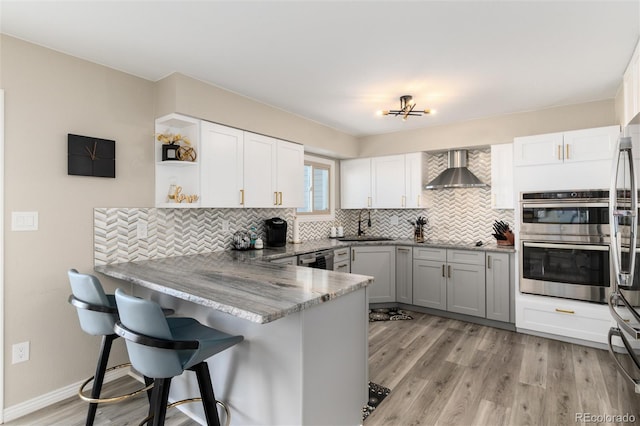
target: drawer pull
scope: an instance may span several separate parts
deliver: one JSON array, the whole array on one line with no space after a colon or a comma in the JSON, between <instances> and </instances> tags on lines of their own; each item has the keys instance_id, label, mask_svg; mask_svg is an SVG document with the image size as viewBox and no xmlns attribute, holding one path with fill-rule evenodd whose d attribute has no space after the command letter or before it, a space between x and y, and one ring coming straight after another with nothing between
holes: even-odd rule
<instances>
[{"instance_id":1,"label":"drawer pull","mask_svg":"<svg viewBox=\"0 0 640 426\"><path fill-rule=\"evenodd\" d=\"M575 311L571 310L562 309L558 308L555 308L555 311L559 313L571 314L575 314Z\"/></svg>"},{"instance_id":2,"label":"drawer pull","mask_svg":"<svg viewBox=\"0 0 640 426\"><path fill-rule=\"evenodd\" d=\"M411 251L407 248L398 248L398 251L408 252Z\"/></svg>"},{"instance_id":3,"label":"drawer pull","mask_svg":"<svg viewBox=\"0 0 640 426\"><path fill-rule=\"evenodd\" d=\"M442 268L442 277L445 277L445 266L443 263Z\"/></svg>"}]
</instances>

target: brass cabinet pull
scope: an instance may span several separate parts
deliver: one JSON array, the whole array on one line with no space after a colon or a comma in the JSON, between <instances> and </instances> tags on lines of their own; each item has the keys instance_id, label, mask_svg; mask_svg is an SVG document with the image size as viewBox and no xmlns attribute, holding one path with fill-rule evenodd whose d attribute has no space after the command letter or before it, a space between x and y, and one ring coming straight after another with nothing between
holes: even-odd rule
<instances>
[{"instance_id":1,"label":"brass cabinet pull","mask_svg":"<svg viewBox=\"0 0 640 426\"><path fill-rule=\"evenodd\" d=\"M567 143L565 147L566 151L566 154L565 159L569 159L570 157L570 145L568 144Z\"/></svg>"},{"instance_id":2,"label":"brass cabinet pull","mask_svg":"<svg viewBox=\"0 0 640 426\"><path fill-rule=\"evenodd\" d=\"M489 254L487 257L487 269L491 269L491 257Z\"/></svg>"},{"instance_id":3,"label":"brass cabinet pull","mask_svg":"<svg viewBox=\"0 0 640 426\"><path fill-rule=\"evenodd\" d=\"M240 190L241 198L240 205L244 205L245 202L244 197L244 189L242 189Z\"/></svg>"},{"instance_id":4,"label":"brass cabinet pull","mask_svg":"<svg viewBox=\"0 0 640 426\"><path fill-rule=\"evenodd\" d=\"M278 192L274 192L274 205L276 205L277 207L278 203Z\"/></svg>"},{"instance_id":5,"label":"brass cabinet pull","mask_svg":"<svg viewBox=\"0 0 640 426\"><path fill-rule=\"evenodd\" d=\"M403 195L401 198L401 206L404 207L405 207L406 203L406 196Z\"/></svg>"},{"instance_id":6,"label":"brass cabinet pull","mask_svg":"<svg viewBox=\"0 0 640 426\"><path fill-rule=\"evenodd\" d=\"M282 192L278 192L279 197L279 201L278 205L282 205L283 203L283 194Z\"/></svg>"},{"instance_id":7,"label":"brass cabinet pull","mask_svg":"<svg viewBox=\"0 0 640 426\"><path fill-rule=\"evenodd\" d=\"M448 278L451 278L451 265L448 265Z\"/></svg>"},{"instance_id":8,"label":"brass cabinet pull","mask_svg":"<svg viewBox=\"0 0 640 426\"><path fill-rule=\"evenodd\" d=\"M562 309L558 308L555 308L555 311L559 313L571 314L575 314L575 311L571 310Z\"/></svg>"},{"instance_id":9,"label":"brass cabinet pull","mask_svg":"<svg viewBox=\"0 0 640 426\"><path fill-rule=\"evenodd\" d=\"M558 145L557 148L557 156L558 160L562 160L561 155L561 145Z\"/></svg>"},{"instance_id":10,"label":"brass cabinet pull","mask_svg":"<svg viewBox=\"0 0 640 426\"><path fill-rule=\"evenodd\" d=\"M410 250L411 249L405 248L398 248L398 251L409 252Z\"/></svg>"},{"instance_id":11,"label":"brass cabinet pull","mask_svg":"<svg viewBox=\"0 0 640 426\"><path fill-rule=\"evenodd\" d=\"M367 197L367 206L370 207L371 207L372 203L372 199L371 197Z\"/></svg>"},{"instance_id":12,"label":"brass cabinet pull","mask_svg":"<svg viewBox=\"0 0 640 426\"><path fill-rule=\"evenodd\" d=\"M420 200L421 198L419 194L417 197L417 206L420 207Z\"/></svg>"}]
</instances>

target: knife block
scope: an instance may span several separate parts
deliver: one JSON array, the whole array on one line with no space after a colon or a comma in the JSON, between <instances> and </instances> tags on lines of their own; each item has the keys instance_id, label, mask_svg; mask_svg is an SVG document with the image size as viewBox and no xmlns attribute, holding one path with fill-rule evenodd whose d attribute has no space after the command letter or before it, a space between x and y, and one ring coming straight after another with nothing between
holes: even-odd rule
<instances>
[{"instance_id":1,"label":"knife block","mask_svg":"<svg viewBox=\"0 0 640 426\"><path fill-rule=\"evenodd\" d=\"M514 246L514 236L513 232L509 231L506 231L506 232L502 234L508 239L506 240L496 240L497 244L497 245L504 246Z\"/></svg>"}]
</instances>

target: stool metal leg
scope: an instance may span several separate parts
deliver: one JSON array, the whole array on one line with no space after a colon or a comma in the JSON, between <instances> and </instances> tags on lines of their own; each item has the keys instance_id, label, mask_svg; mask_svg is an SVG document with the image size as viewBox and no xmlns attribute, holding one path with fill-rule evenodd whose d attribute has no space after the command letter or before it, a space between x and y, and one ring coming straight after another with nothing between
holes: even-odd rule
<instances>
[{"instance_id":1,"label":"stool metal leg","mask_svg":"<svg viewBox=\"0 0 640 426\"><path fill-rule=\"evenodd\" d=\"M207 362L204 361L191 368L196 374L201 395L203 405L208 426L220 426L220 420L218 415L216 401L212 385L210 373Z\"/></svg>"},{"instance_id":2,"label":"stool metal leg","mask_svg":"<svg viewBox=\"0 0 640 426\"><path fill-rule=\"evenodd\" d=\"M112 343L118 336L114 334L112 335L103 335L98 361L91 396L94 399L99 398L104 378ZM98 404L96 403L90 403L89 406L86 421L86 426L93 426Z\"/></svg>"},{"instance_id":3,"label":"stool metal leg","mask_svg":"<svg viewBox=\"0 0 640 426\"><path fill-rule=\"evenodd\" d=\"M153 410L153 426L163 426L165 421L170 386L172 378L162 378L160 379L155 379L154 381L153 396L151 405Z\"/></svg>"}]
</instances>

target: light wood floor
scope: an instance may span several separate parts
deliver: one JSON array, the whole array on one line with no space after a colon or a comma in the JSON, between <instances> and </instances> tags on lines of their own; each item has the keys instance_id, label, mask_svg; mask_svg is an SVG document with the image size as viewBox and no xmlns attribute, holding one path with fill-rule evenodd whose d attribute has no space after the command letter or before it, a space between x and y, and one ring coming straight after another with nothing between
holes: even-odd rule
<instances>
[{"instance_id":1,"label":"light wood floor","mask_svg":"<svg viewBox=\"0 0 640 426\"><path fill-rule=\"evenodd\" d=\"M635 415L636 424L640 424L640 398L617 372L608 352L601 350L419 313L412 313L414 320L370 323L369 340L369 366L370 380L393 390L366 421L365 426L388 425L576 425L576 413L589 413L593 415ZM6 425L83 425L87 405L76 398L71 398ZM142 397L128 402L99 407L95 425L135 425L144 417L147 409L146 399ZM197 424L173 408L168 414L167 426L189 426ZM130 377L108 384L115 393L138 386Z\"/></svg>"}]
</instances>

